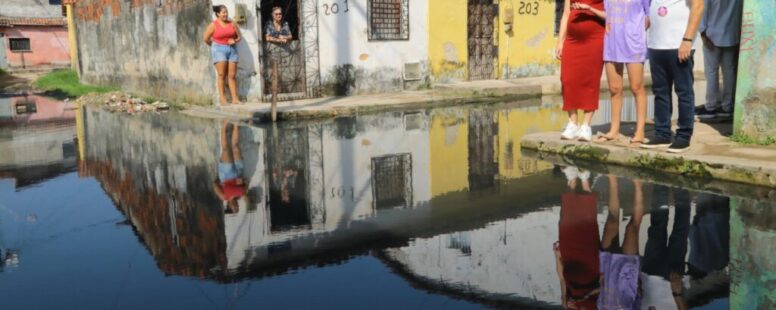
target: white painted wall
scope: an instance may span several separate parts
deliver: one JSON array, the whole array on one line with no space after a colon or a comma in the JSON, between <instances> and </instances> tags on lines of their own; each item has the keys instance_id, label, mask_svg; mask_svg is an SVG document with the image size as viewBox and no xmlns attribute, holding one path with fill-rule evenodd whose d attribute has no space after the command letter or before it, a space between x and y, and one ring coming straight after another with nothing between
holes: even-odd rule
<instances>
[{"instance_id":1,"label":"white painted wall","mask_svg":"<svg viewBox=\"0 0 776 310\"><path fill-rule=\"evenodd\" d=\"M395 69L400 75L406 62L427 62L428 48L428 1L409 0L410 35L407 41L368 41L367 0L347 0L347 13L345 7L346 0L318 0L320 65L323 82L335 66L340 65L351 64L368 72L384 72L388 69ZM331 8L335 3L340 11L335 14L331 12ZM328 6L329 15L324 5Z\"/></svg>"}]
</instances>

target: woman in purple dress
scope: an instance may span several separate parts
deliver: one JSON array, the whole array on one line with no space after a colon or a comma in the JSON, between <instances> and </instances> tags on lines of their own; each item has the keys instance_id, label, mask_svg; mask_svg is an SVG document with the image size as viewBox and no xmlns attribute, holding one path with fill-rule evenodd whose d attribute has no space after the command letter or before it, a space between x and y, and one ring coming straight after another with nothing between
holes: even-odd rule
<instances>
[{"instance_id":1,"label":"woman in purple dress","mask_svg":"<svg viewBox=\"0 0 776 310\"><path fill-rule=\"evenodd\" d=\"M596 142L603 143L617 139L620 133L621 114L623 97L623 76L624 68L627 68L630 88L636 100L637 126L630 143L638 145L644 142L645 136L645 127L647 109L646 95L643 83L644 65L647 56L646 31L649 25L648 14L651 0L605 0L605 12L593 12L606 18L606 34L604 38L604 55L605 69L611 97L611 124L609 132L596 138Z\"/></svg>"}]
</instances>

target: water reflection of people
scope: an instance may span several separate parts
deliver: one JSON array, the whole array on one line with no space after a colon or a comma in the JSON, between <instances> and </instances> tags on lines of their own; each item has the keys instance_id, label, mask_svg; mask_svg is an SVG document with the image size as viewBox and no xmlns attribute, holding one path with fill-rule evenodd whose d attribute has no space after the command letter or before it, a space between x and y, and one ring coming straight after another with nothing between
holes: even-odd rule
<instances>
[{"instance_id":1,"label":"water reflection of people","mask_svg":"<svg viewBox=\"0 0 776 310\"><path fill-rule=\"evenodd\" d=\"M690 251L688 261L688 273L695 279L703 278L713 272L722 270L729 264L729 219L730 215L729 210L730 201L728 197L724 197L711 194L699 193L696 199L696 212L689 233Z\"/></svg>"},{"instance_id":2,"label":"water reflection of people","mask_svg":"<svg viewBox=\"0 0 776 310\"><path fill-rule=\"evenodd\" d=\"M601 290L598 301L599 308L608 309L636 309L640 307L642 294L639 281L640 275L639 238L639 231L643 215L643 195L641 181L633 179L634 190L633 209L632 215L625 229L625 235L621 245L619 241L620 210L618 178L609 174L609 191L608 214L601 242L600 264L601 280Z\"/></svg>"},{"instance_id":3,"label":"water reflection of people","mask_svg":"<svg viewBox=\"0 0 776 310\"><path fill-rule=\"evenodd\" d=\"M685 309L686 305L682 297L683 289L684 262L687 249L687 238L689 229L690 211L690 193L686 190L677 188L671 189L662 185L655 184L653 187L650 217L650 224L643 262L643 272L642 281L645 292L643 308L648 309ZM667 230L669 221L669 197L673 197L675 213L670 237Z\"/></svg>"},{"instance_id":4,"label":"water reflection of people","mask_svg":"<svg viewBox=\"0 0 776 310\"><path fill-rule=\"evenodd\" d=\"M238 200L243 199L247 199L246 192L245 183L243 179L244 173L244 166L239 146L239 128L237 125L223 122L220 133L220 157L218 165L218 179L214 181L213 187L216 194L222 201L226 202L226 208L225 212L229 214L238 212L239 208ZM230 138L228 132L229 127L232 127Z\"/></svg>"},{"instance_id":5,"label":"water reflection of people","mask_svg":"<svg viewBox=\"0 0 776 310\"><path fill-rule=\"evenodd\" d=\"M580 172L576 167L565 167L563 171L567 179L568 190L562 194L559 227L559 241L555 243L554 248L556 259L556 269L561 285L563 307L569 309L595 309L597 297L599 290L599 251L600 246L596 216L597 212L597 199L591 188L589 180L590 172ZM578 183L581 183L582 191L577 191Z\"/></svg>"}]
</instances>

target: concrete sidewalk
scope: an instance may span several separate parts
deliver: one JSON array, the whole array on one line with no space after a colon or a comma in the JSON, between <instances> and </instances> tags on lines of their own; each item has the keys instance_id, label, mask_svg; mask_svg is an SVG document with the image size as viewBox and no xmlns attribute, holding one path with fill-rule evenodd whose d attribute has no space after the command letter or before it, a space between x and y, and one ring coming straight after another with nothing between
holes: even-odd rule
<instances>
[{"instance_id":1,"label":"concrete sidewalk","mask_svg":"<svg viewBox=\"0 0 776 310\"><path fill-rule=\"evenodd\" d=\"M503 80L468 81L436 85L431 90L406 91L395 93L330 97L278 102L278 119L282 121L291 120L322 119L345 115L375 112L465 104L484 103L560 94L561 86L559 75ZM269 102L250 102L241 105L218 107L193 107L182 112L187 114L200 117L265 120L270 119L271 111ZM601 91L606 91L608 87L605 76L602 76ZM645 86L651 85L651 76L647 73L645 77ZM696 71L696 78L701 80L704 73ZM628 85L627 78L624 85Z\"/></svg>"},{"instance_id":2,"label":"concrete sidewalk","mask_svg":"<svg viewBox=\"0 0 776 310\"><path fill-rule=\"evenodd\" d=\"M731 141L727 137L732 131L732 124L709 124L696 122L691 149L681 154L671 154L663 150L648 150L629 146L625 137L614 143L600 144L561 140L559 132L550 132L530 134L523 137L521 144L522 149L537 152L539 158L546 154L571 160L620 165L676 174L701 179L715 179L776 188L776 146L764 146L742 145Z\"/></svg>"}]
</instances>

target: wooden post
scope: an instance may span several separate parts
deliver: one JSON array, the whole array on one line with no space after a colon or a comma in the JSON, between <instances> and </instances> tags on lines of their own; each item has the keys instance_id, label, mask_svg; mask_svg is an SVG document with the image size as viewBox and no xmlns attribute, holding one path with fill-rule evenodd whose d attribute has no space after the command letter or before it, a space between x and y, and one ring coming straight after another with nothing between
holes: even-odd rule
<instances>
[{"instance_id":1,"label":"wooden post","mask_svg":"<svg viewBox=\"0 0 776 310\"><path fill-rule=\"evenodd\" d=\"M271 88L272 96L271 107L271 111L272 123L276 122L277 118L277 105L278 83L278 74L277 61L273 59L271 66L272 90Z\"/></svg>"}]
</instances>

